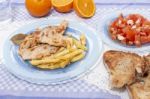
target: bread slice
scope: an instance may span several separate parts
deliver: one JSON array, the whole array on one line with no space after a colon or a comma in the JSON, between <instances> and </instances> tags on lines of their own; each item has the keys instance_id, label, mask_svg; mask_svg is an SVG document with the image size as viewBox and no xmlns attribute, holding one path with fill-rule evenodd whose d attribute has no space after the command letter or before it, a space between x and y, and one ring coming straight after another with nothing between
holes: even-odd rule
<instances>
[{"instance_id":1,"label":"bread slice","mask_svg":"<svg viewBox=\"0 0 150 99\"><path fill-rule=\"evenodd\" d=\"M115 51L112 50L105 52L103 56L104 62L107 66L110 76L110 79L111 87L116 88L121 88L125 86L125 85L129 85L133 83L134 82L136 78L136 74L138 74L142 75L144 71L145 67L144 59L140 56L136 54L132 53L125 52L119 51Z\"/></svg>"},{"instance_id":2,"label":"bread slice","mask_svg":"<svg viewBox=\"0 0 150 99\"><path fill-rule=\"evenodd\" d=\"M146 69L145 70L146 73L150 71L150 54L146 56L144 56L144 57L146 65Z\"/></svg>"},{"instance_id":3,"label":"bread slice","mask_svg":"<svg viewBox=\"0 0 150 99\"><path fill-rule=\"evenodd\" d=\"M144 75L144 77L137 78L140 80L131 85L127 86L128 92L130 96L131 99L150 99L150 55L146 55L148 56L144 56L145 66L145 72L143 72L147 75Z\"/></svg>"},{"instance_id":4,"label":"bread slice","mask_svg":"<svg viewBox=\"0 0 150 99\"><path fill-rule=\"evenodd\" d=\"M143 77L143 81L139 81L131 85L127 86L128 91L130 96L130 99L150 99L150 74L148 77L144 78Z\"/></svg>"}]
</instances>

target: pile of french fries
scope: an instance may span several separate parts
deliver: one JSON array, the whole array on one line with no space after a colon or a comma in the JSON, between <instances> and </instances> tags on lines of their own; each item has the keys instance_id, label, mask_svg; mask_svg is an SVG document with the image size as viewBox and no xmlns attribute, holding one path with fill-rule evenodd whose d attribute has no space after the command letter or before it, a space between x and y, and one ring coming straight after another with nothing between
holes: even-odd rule
<instances>
[{"instance_id":1,"label":"pile of french fries","mask_svg":"<svg viewBox=\"0 0 150 99\"><path fill-rule=\"evenodd\" d=\"M70 64L71 63L78 61L84 58L87 50L86 43L86 38L84 34L81 35L79 40L75 38L71 37L73 36L68 36L69 38L69 40L66 45L67 45L66 47L62 47L57 51L58 52L54 54L50 56L49 56L36 60L31 60L30 62L32 65L42 69L54 69L63 68Z\"/></svg>"}]
</instances>

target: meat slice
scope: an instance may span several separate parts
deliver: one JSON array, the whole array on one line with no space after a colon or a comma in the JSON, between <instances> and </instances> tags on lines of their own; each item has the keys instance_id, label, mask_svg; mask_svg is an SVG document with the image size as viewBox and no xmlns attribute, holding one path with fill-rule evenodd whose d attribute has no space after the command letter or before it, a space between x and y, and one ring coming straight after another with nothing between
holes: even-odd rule
<instances>
[{"instance_id":1,"label":"meat slice","mask_svg":"<svg viewBox=\"0 0 150 99\"><path fill-rule=\"evenodd\" d=\"M36 59L42 58L46 56L49 56L57 52L59 48L60 47L49 46L51 45L45 44L39 44L39 45L29 48L19 49L19 53L21 57L25 60Z\"/></svg>"},{"instance_id":2,"label":"meat slice","mask_svg":"<svg viewBox=\"0 0 150 99\"><path fill-rule=\"evenodd\" d=\"M66 39L63 35L68 25L68 22L67 21L63 21L59 26L49 26L41 30L40 36L39 37L39 41L42 43L46 43L50 45L57 46L66 46L65 42L66 44Z\"/></svg>"},{"instance_id":3,"label":"meat slice","mask_svg":"<svg viewBox=\"0 0 150 99\"><path fill-rule=\"evenodd\" d=\"M143 74L145 67L144 63L143 58L136 54L130 53L119 51L111 51L113 50L105 52L103 57L104 61L107 66L109 72L111 85L114 88L120 88L126 86L124 85L129 85L133 83L135 81L136 75L137 74L143 75Z\"/></svg>"},{"instance_id":4,"label":"meat slice","mask_svg":"<svg viewBox=\"0 0 150 99\"><path fill-rule=\"evenodd\" d=\"M30 34L27 36L26 37L22 43L20 44L19 49L19 53L21 57L25 60L36 59L42 58L42 57L51 55L52 54L56 53L59 48L59 47L52 46L47 44L41 44L39 43L39 39L40 31L34 31L34 32Z\"/></svg>"},{"instance_id":5,"label":"meat slice","mask_svg":"<svg viewBox=\"0 0 150 99\"><path fill-rule=\"evenodd\" d=\"M19 46L19 50L20 49L30 48L35 46L38 45L39 41L39 37L40 31L36 31L32 32L32 33L27 35L23 41Z\"/></svg>"},{"instance_id":6,"label":"meat slice","mask_svg":"<svg viewBox=\"0 0 150 99\"><path fill-rule=\"evenodd\" d=\"M56 26L49 26L39 30L37 30L26 36L22 43L20 44L19 49L19 53L20 55L24 60L37 59L47 56L48 56L57 52L58 49L62 46L66 46L70 40L69 38L63 35L68 25L67 21L63 21L60 25Z\"/></svg>"}]
</instances>

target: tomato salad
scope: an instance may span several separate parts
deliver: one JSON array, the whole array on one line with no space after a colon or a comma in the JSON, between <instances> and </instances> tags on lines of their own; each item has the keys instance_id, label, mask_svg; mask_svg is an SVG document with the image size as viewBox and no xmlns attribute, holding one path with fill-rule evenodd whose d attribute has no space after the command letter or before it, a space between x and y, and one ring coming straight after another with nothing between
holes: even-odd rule
<instances>
[{"instance_id":1,"label":"tomato salad","mask_svg":"<svg viewBox=\"0 0 150 99\"><path fill-rule=\"evenodd\" d=\"M123 44L130 45L134 45L138 47L142 46L142 44L149 43L150 43L150 21L142 16L138 14L130 14L127 16L123 16L123 14L120 14L118 18L117 18L110 24L109 28L109 32L112 39L115 40L119 41Z\"/></svg>"}]
</instances>

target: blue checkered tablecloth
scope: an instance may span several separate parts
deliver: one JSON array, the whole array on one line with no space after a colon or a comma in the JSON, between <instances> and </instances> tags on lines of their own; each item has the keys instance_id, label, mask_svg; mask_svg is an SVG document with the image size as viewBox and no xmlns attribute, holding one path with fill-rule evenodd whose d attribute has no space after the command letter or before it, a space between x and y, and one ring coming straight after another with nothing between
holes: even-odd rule
<instances>
[{"instance_id":1,"label":"blue checkered tablecloth","mask_svg":"<svg viewBox=\"0 0 150 99\"><path fill-rule=\"evenodd\" d=\"M120 99L120 97L116 95L108 94L109 93L108 89L107 91L103 90L99 86L103 86L104 81L99 81L97 85L99 85L98 87L94 84L90 83L86 80L83 78L79 78L81 79L72 82L58 85L46 85L48 86L32 84L25 81L19 79L8 72L3 64L1 64L0 67L0 99L26 99L30 98L32 99L36 99L40 98L45 99L51 98L52 99L77 99ZM48 16L67 17L72 19L76 19L84 22L97 30L99 29L98 23L96 22L100 21L101 17L106 14L115 11L125 9L133 9L146 11L150 11L146 5L145 6L141 5L136 5L132 6L135 8L131 8L131 4L119 5L105 5L98 4L97 7L97 12L95 16L93 18L89 19L84 19L80 18L73 12L66 14L61 14L53 10L51 15ZM1 44L2 43L3 43L5 39L11 32L12 31L18 28L22 25L27 23L30 21L34 20L38 20L37 18L33 18L33 17L29 15L22 4L13 4L13 10L12 8L13 16L13 22L11 26L5 27L5 30L0 30L0 36L2 40ZM144 8L139 9L139 6ZM88 74L85 78L87 77L88 79ZM3 49L0 49L1 53L2 52L1 50ZM124 98L122 99L126 99L128 98ZM118 93L121 94L122 92Z\"/></svg>"}]
</instances>

